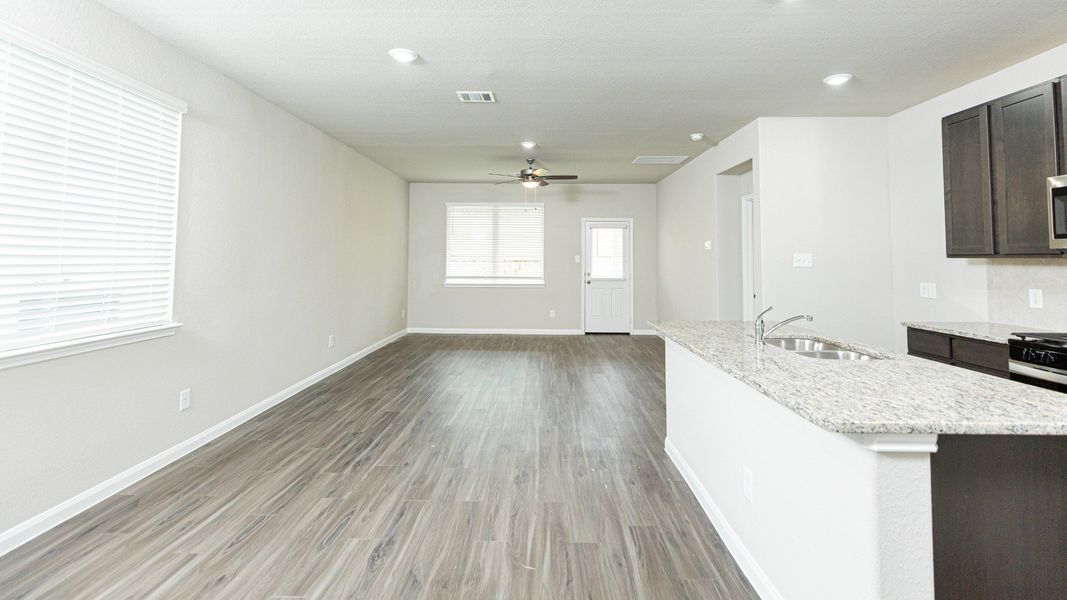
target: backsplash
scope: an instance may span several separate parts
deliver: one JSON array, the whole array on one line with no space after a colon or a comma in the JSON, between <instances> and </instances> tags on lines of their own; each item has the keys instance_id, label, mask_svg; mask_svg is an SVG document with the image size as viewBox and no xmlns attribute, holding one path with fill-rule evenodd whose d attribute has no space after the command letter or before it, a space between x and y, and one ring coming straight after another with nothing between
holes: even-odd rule
<instances>
[{"instance_id":1,"label":"backsplash","mask_svg":"<svg viewBox=\"0 0 1067 600\"><path fill-rule=\"evenodd\" d=\"M990 321L1057 331L1067 331L1067 258L1053 259L1003 259L999 258L990 262L988 269L988 300ZM1028 289L1042 289L1044 309L1030 308Z\"/></svg>"}]
</instances>

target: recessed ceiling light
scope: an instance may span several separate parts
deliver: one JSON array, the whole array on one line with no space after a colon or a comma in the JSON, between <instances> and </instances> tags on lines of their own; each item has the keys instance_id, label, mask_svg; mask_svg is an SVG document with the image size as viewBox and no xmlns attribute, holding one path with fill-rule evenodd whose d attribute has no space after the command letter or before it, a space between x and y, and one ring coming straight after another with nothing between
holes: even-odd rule
<instances>
[{"instance_id":1,"label":"recessed ceiling light","mask_svg":"<svg viewBox=\"0 0 1067 600\"><path fill-rule=\"evenodd\" d=\"M394 48L387 53L393 58L399 62L406 63L410 63L414 61L418 58L418 54L412 50L401 48Z\"/></svg>"},{"instance_id":2,"label":"recessed ceiling light","mask_svg":"<svg viewBox=\"0 0 1067 600\"><path fill-rule=\"evenodd\" d=\"M823 83L833 86L839 86L845 84L853 78L853 75L849 73L839 73L827 77L823 79Z\"/></svg>"},{"instance_id":3,"label":"recessed ceiling light","mask_svg":"<svg viewBox=\"0 0 1067 600\"><path fill-rule=\"evenodd\" d=\"M521 146L526 149L528 150L533 148L537 145L535 141L529 140L521 142Z\"/></svg>"},{"instance_id":4,"label":"recessed ceiling light","mask_svg":"<svg viewBox=\"0 0 1067 600\"><path fill-rule=\"evenodd\" d=\"M701 133L693 133L689 135L691 136L690 137L693 142L697 142L703 140L705 134Z\"/></svg>"}]
</instances>

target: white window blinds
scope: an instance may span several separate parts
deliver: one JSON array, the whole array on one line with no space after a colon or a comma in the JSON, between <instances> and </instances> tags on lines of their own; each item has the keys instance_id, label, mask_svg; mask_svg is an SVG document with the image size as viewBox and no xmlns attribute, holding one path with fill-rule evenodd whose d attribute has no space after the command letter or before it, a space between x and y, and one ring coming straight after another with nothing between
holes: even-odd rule
<instances>
[{"instance_id":1,"label":"white window blinds","mask_svg":"<svg viewBox=\"0 0 1067 600\"><path fill-rule=\"evenodd\" d=\"M544 285L544 208L542 204L450 204L446 205L447 215L446 244L446 285Z\"/></svg>"},{"instance_id":2,"label":"white window blinds","mask_svg":"<svg viewBox=\"0 0 1067 600\"><path fill-rule=\"evenodd\" d=\"M84 340L171 323L181 109L156 101L120 82L108 79L106 71L92 73L58 50L55 55L0 31L0 356L28 352L75 340Z\"/></svg>"}]
</instances>

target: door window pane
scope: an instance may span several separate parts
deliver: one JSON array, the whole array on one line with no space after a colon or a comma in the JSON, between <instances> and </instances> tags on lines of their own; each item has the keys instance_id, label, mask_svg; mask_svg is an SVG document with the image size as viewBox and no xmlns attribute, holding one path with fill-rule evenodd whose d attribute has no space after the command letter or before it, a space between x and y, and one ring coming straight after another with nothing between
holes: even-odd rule
<instances>
[{"instance_id":1,"label":"door window pane","mask_svg":"<svg viewBox=\"0 0 1067 600\"><path fill-rule=\"evenodd\" d=\"M621 228L614 228L598 227L590 229L590 252L591 256L590 277L594 279L624 279L626 272L624 238L626 230Z\"/></svg>"}]
</instances>

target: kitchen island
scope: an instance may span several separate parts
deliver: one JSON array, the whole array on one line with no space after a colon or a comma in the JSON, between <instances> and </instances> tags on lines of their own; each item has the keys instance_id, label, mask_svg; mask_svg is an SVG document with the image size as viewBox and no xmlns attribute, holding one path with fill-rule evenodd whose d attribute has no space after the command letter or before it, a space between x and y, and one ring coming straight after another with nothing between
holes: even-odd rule
<instances>
[{"instance_id":1,"label":"kitchen island","mask_svg":"<svg viewBox=\"0 0 1067 600\"><path fill-rule=\"evenodd\" d=\"M886 598L933 599L959 597L1005 589L1030 591L1014 597L1040 597L1067 587L1061 535L1067 519L1055 504L1062 487L1067 426L1067 396L974 372L829 339L803 330L787 330L779 336L802 335L833 342L876 358L862 361L814 359L772 346L755 347L750 322L652 322L666 342L667 432L665 447L739 564L763 598ZM1045 512L1047 535L1025 529L1034 519L997 504L1016 497ZM1008 536L994 548L968 527L969 519L982 519L991 536ZM991 575L971 576L967 569L992 563ZM998 472L1005 481L993 481L1005 491L982 488ZM1029 572L1035 559L1049 567L1036 574ZM1022 572L1026 582L1004 580ZM1045 543L1051 550L1032 556Z\"/></svg>"}]
</instances>

